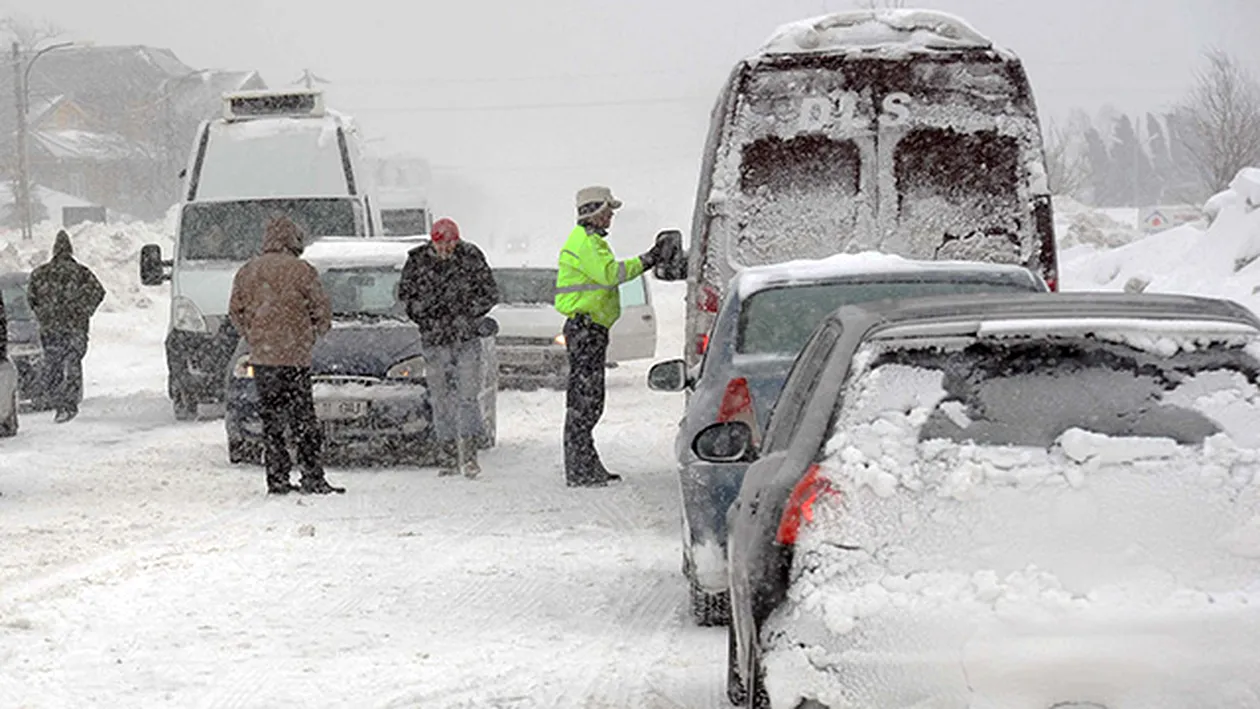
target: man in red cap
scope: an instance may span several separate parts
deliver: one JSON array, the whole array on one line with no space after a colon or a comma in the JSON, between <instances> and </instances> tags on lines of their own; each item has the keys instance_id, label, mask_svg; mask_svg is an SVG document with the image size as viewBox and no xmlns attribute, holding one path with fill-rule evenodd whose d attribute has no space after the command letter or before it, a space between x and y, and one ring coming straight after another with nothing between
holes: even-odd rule
<instances>
[{"instance_id":1,"label":"man in red cap","mask_svg":"<svg viewBox=\"0 0 1260 709\"><path fill-rule=\"evenodd\" d=\"M497 286L484 255L476 246L461 239L458 225L448 217L434 222L429 243L410 250L398 288L398 298L404 304L409 318L419 326L428 371L426 376L433 415L433 439L437 447L441 475L452 475L462 471L467 478L474 478L481 472L476 457L477 444L486 434L478 403L481 386L482 354L481 338L494 334L493 323L486 316L499 300Z\"/></svg>"}]
</instances>

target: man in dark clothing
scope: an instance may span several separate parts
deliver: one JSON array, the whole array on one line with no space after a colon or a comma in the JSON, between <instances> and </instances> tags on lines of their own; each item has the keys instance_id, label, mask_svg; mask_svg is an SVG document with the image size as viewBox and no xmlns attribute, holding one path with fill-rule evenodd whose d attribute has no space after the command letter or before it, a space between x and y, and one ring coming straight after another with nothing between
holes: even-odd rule
<instances>
[{"instance_id":1,"label":"man in dark clothing","mask_svg":"<svg viewBox=\"0 0 1260 709\"><path fill-rule=\"evenodd\" d=\"M259 400L264 440L264 456L269 494L285 494L295 490L311 494L345 493L345 488L328 484L321 462L322 433L314 408L310 372L314 342L331 327L331 305L315 268L299 258L303 250L304 235L299 227L287 217L276 217L267 224L261 254L243 265L235 276L229 304L229 318L251 347L249 356ZM285 438L286 428L293 430L302 482L296 487L289 481L292 465Z\"/></svg>"},{"instance_id":2,"label":"man in dark clothing","mask_svg":"<svg viewBox=\"0 0 1260 709\"><path fill-rule=\"evenodd\" d=\"M33 271L28 284L28 300L38 322L43 350L44 368L43 392L56 410L55 422L61 423L73 419L77 414L82 395L82 360L87 351L90 319L104 299L105 290L92 271L75 260L69 235L64 229L56 234L52 259Z\"/></svg>"},{"instance_id":3,"label":"man in dark clothing","mask_svg":"<svg viewBox=\"0 0 1260 709\"><path fill-rule=\"evenodd\" d=\"M440 475L451 475L461 470L467 478L474 478L481 472L476 457L477 443L486 433L478 404L478 396L481 388L482 352L481 338L493 334L485 315L499 302L498 288L483 253L475 246L462 240L455 221L443 218L434 223L429 243L411 250L401 276L398 295L412 321L418 324L429 370L427 380L430 385L434 439L438 447Z\"/></svg>"}]
</instances>

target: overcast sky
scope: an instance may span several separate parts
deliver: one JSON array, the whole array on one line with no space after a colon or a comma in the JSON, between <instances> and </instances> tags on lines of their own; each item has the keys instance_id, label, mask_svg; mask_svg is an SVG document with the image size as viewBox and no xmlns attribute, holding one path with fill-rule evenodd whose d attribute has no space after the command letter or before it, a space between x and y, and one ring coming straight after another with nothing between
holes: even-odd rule
<instances>
[{"instance_id":1,"label":"overcast sky","mask_svg":"<svg viewBox=\"0 0 1260 709\"><path fill-rule=\"evenodd\" d=\"M585 181L610 182L630 202L652 207L676 222L685 220L711 102L734 60L756 48L778 23L851 7L851 0L208 0L0 0L4 11L58 23L70 38L105 44L142 44L168 48L193 68L258 69L272 87L286 86L308 68L328 80L329 103L356 116L377 146L426 156L441 174L476 184L510 210L525 202L548 201L544 211L566 208L573 188ZM1260 72L1260 0L923 0L917 5L955 12L1023 58L1043 113L1062 116L1076 106L1094 112L1108 102L1127 112L1165 108L1184 93L1204 47L1219 45ZM606 106L563 106L577 102Z\"/></svg>"}]
</instances>

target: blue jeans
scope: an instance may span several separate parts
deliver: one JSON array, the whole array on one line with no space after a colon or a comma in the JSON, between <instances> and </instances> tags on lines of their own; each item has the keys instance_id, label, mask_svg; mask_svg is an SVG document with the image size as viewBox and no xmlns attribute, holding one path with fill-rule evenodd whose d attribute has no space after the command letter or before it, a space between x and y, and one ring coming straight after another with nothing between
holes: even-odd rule
<instances>
[{"instance_id":1,"label":"blue jeans","mask_svg":"<svg viewBox=\"0 0 1260 709\"><path fill-rule=\"evenodd\" d=\"M427 378L433 415L433 434L436 442L449 443L461 439L478 438L486 434L478 401L481 390L482 366L482 346L480 338L446 345L427 345L424 349L428 369Z\"/></svg>"},{"instance_id":2,"label":"blue jeans","mask_svg":"<svg viewBox=\"0 0 1260 709\"><path fill-rule=\"evenodd\" d=\"M42 392L48 403L60 413L77 413L83 386L82 360L86 353L88 342L87 333L41 333L44 363Z\"/></svg>"}]
</instances>

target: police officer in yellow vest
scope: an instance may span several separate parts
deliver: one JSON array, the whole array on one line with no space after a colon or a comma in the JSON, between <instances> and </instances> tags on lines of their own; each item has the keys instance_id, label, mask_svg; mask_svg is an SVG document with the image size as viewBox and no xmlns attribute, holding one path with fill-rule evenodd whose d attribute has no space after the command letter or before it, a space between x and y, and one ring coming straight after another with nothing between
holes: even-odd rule
<instances>
[{"instance_id":1,"label":"police officer in yellow vest","mask_svg":"<svg viewBox=\"0 0 1260 709\"><path fill-rule=\"evenodd\" d=\"M605 469L595 448L592 433L603 412L605 399L605 368L610 329L621 315L619 285L640 276L659 261L659 246L640 256L618 262L606 240L615 210L622 206L608 187L594 186L580 189L576 194L577 225L569 235L560 253L555 302L556 309L567 318L563 331L568 354L569 368L564 436L565 475L568 486L604 486L621 478Z\"/></svg>"}]
</instances>

